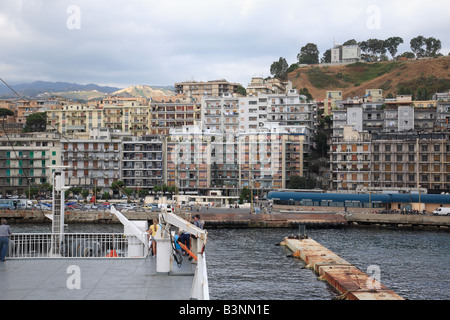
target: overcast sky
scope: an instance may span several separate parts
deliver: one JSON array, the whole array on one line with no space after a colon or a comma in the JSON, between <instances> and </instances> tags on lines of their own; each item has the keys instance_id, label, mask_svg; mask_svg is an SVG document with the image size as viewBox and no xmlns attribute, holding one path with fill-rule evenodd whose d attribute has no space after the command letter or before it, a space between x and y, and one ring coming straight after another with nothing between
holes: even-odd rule
<instances>
[{"instance_id":1,"label":"overcast sky","mask_svg":"<svg viewBox=\"0 0 450 320\"><path fill-rule=\"evenodd\" d=\"M217 79L224 79L247 86L252 76L270 76L270 64L282 57L286 58L289 64L295 63L301 47L310 42L317 44L322 58L324 51L332 47L334 41L342 43L350 39L362 41L372 38L386 39L392 36L402 37L406 43L399 47L399 53L410 50L409 41L419 35L440 39L442 43L442 54L447 55L450 50L450 6L448 0L393 0L387 1L331 0L162 0L0 0L0 77L11 83L30 82L37 80L74 82L82 84L92 83L122 87L139 84L154 85L172 85L176 82L190 80L205 81Z\"/></svg>"}]
</instances>

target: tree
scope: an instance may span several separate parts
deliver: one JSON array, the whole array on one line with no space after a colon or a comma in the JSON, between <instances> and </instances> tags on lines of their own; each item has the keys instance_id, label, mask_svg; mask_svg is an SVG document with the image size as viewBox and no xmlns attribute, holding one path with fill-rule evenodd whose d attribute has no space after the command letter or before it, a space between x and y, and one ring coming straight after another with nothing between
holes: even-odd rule
<instances>
[{"instance_id":1,"label":"tree","mask_svg":"<svg viewBox=\"0 0 450 320\"><path fill-rule=\"evenodd\" d=\"M386 53L386 49L385 44L383 40L375 39L370 39L368 40L367 41L367 50L372 53L372 60L374 61L378 61L378 57L380 54L380 56Z\"/></svg>"},{"instance_id":2,"label":"tree","mask_svg":"<svg viewBox=\"0 0 450 320\"><path fill-rule=\"evenodd\" d=\"M288 73L286 74L288 74L293 71L294 71L299 68L298 64L296 63L294 63L290 65L286 72Z\"/></svg>"},{"instance_id":3,"label":"tree","mask_svg":"<svg viewBox=\"0 0 450 320\"><path fill-rule=\"evenodd\" d=\"M287 74L288 64L285 58L281 57L280 57L278 61L273 62L270 68L270 73L276 77L277 78L284 80L287 78Z\"/></svg>"},{"instance_id":4,"label":"tree","mask_svg":"<svg viewBox=\"0 0 450 320\"><path fill-rule=\"evenodd\" d=\"M244 203L244 201L251 201L251 190L247 187L243 187L241 190L241 194L239 199L239 203Z\"/></svg>"},{"instance_id":5,"label":"tree","mask_svg":"<svg viewBox=\"0 0 450 320\"><path fill-rule=\"evenodd\" d=\"M411 50L414 52L417 58L428 57L433 57L437 56L441 48L441 41L432 37L428 38L421 36L417 36L410 41Z\"/></svg>"},{"instance_id":6,"label":"tree","mask_svg":"<svg viewBox=\"0 0 450 320\"><path fill-rule=\"evenodd\" d=\"M89 197L90 191L88 189L84 189L82 192L82 195L85 201L86 202L88 195Z\"/></svg>"},{"instance_id":7,"label":"tree","mask_svg":"<svg viewBox=\"0 0 450 320\"><path fill-rule=\"evenodd\" d=\"M411 52L405 52L398 56L399 57L404 57L408 59L413 59L415 58L415 54Z\"/></svg>"},{"instance_id":8,"label":"tree","mask_svg":"<svg viewBox=\"0 0 450 320\"><path fill-rule=\"evenodd\" d=\"M26 124L24 129L22 130L25 132L42 132L46 130L47 117L46 112L41 112L43 113L35 113L28 116L26 120Z\"/></svg>"},{"instance_id":9,"label":"tree","mask_svg":"<svg viewBox=\"0 0 450 320\"><path fill-rule=\"evenodd\" d=\"M14 116L15 114L12 110L4 108L0 108L0 118L6 118L8 116Z\"/></svg>"},{"instance_id":10,"label":"tree","mask_svg":"<svg viewBox=\"0 0 450 320\"><path fill-rule=\"evenodd\" d=\"M354 39L353 39L346 41L343 45L343 46L352 45L356 45L358 44L356 40Z\"/></svg>"},{"instance_id":11,"label":"tree","mask_svg":"<svg viewBox=\"0 0 450 320\"><path fill-rule=\"evenodd\" d=\"M429 57L435 57L438 53L441 48L441 41L432 37L425 39L426 51L426 56Z\"/></svg>"},{"instance_id":12,"label":"tree","mask_svg":"<svg viewBox=\"0 0 450 320\"><path fill-rule=\"evenodd\" d=\"M410 46L412 51L416 56L418 58L425 57L426 52L424 48L423 48L425 45L425 38L422 36L418 36L410 40Z\"/></svg>"},{"instance_id":13,"label":"tree","mask_svg":"<svg viewBox=\"0 0 450 320\"><path fill-rule=\"evenodd\" d=\"M321 60L321 63L331 63L331 49L329 49L325 51Z\"/></svg>"},{"instance_id":14,"label":"tree","mask_svg":"<svg viewBox=\"0 0 450 320\"><path fill-rule=\"evenodd\" d=\"M307 178L294 175L295 176L291 176L290 181L289 179L288 189L311 189L315 188L316 184L316 181L313 179L307 179Z\"/></svg>"},{"instance_id":15,"label":"tree","mask_svg":"<svg viewBox=\"0 0 450 320\"><path fill-rule=\"evenodd\" d=\"M404 42L402 38L400 37L391 37L386 40L385 40L384 44L388 52L391 54L392 58L393 59L394 59L396 54L397 54L398 48L398 46Z\"/></svg>"},{"instance_id":16,"label":"tree","mask_svg":"<svg viewBox=\"0 0 450 320\"><path fill-rule=\"evenodd\" d=\"M309 92L307 88L303 88L299 90L299 95L305 95L307 98L307 100L313 100L313 98L311 94Z\"/></svg>"},{"instance_id":17,"label":"tree","mask_svg":"<svg viewBox=\"0 0 450 320\"><path fill-rule=\"evenodd\" d=\"M162 190L162 187L158 185L154 185L156 186L153 186L153 192L156 194Z\"/></svg>"},{"instance_id":18,"label":"tree","mask_svg":"<svg viewBox=\"0 0 450 320\"><path fill-rule=\"evenodd\" d=\"M246 89L244 87L240 86L238 86L236 90L236 93L241 94L239 95L246 96L247 94Z\"/></svg>"},{"instance_id":19,"label":"tree","mask_svg":"<svg viewBox=\"0 0 450 320\"><path fill-rule=\"evenodd\" d=\"M299 64L318 64L319 62L319 51L317 45L312 43L308 43L308 44L301 48L301 50L297 57Z\"/></svg>"}]
</instances>

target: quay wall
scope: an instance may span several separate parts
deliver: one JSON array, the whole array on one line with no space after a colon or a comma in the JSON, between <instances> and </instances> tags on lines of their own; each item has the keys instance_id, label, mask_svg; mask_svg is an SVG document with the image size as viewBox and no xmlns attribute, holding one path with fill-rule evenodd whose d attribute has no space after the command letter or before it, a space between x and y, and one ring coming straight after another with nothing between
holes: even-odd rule
<instances>
[{"instance_id":1,"label":"quay wall","mask_svg":"<svg viewBox=\"0 0 450 320\"><path fill-rule=\"evenodd\" d=\"M205 228L291 228L303 224L310 228L362 227L376 227L425 229L450 230L450 216L412 215L363 213L355 212L345 214L341 213L310 211L299 212L295 211L265 214L234 213L229 211L220 213L201 213L201 217L205 222ZM50 223L50 219L45 216L50 211L28 210L1 210L0 218L6 218L10 224L31 223ZM71 211L65 213L65 223L120 223L116 216L107 211L101 212L87 212ZM158 212L122 212L130 220L152 220L158 217ZM192 221L193 212L185 212L180 215L186 220Z\"/></svg>"}]
</instances>

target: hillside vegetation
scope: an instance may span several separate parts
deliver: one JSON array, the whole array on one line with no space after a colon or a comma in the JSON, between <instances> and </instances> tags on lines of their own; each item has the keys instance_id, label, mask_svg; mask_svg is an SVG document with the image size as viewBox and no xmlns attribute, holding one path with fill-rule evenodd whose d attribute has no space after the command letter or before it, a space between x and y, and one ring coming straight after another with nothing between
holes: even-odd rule
<instances>
[{"instance_id":1,"label":"hillside vegetation","mask_svg":"<svg viewBox=\"0 0 450 320\"><path fill-rule=\"evenodd\" d=\"M364 95L366 89L383 89L383 95L412 94L415 98L426 99L430 99L435 92L443 92L450 89L450 57L446 56L437 58L421 60L391 61L368 63L359 62L353 64L334 66L328 66L316 65L307 67L299 68L288 74L288 79L292 81L293 87L298 89L307 88L312 95L314 99L323 99L326 95L326 91L335 90L342 90L344 98Z\"/></svg>"}]
</instances>

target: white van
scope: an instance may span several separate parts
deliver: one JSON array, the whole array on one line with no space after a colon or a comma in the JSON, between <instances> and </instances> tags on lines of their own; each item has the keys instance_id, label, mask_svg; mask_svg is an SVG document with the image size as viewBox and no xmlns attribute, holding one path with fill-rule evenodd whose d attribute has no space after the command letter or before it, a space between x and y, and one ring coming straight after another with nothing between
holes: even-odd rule
<instances>
[{"instance_id":1,"label":"white van","mask_svg":"<svg viewBox=\"0 0 450 320\"><path fill-rule=\"evenodd\" d=\"M445 216L450 215L450 207L440 207L433 211L433 215Z\"/></svg>"}]
</instances>

